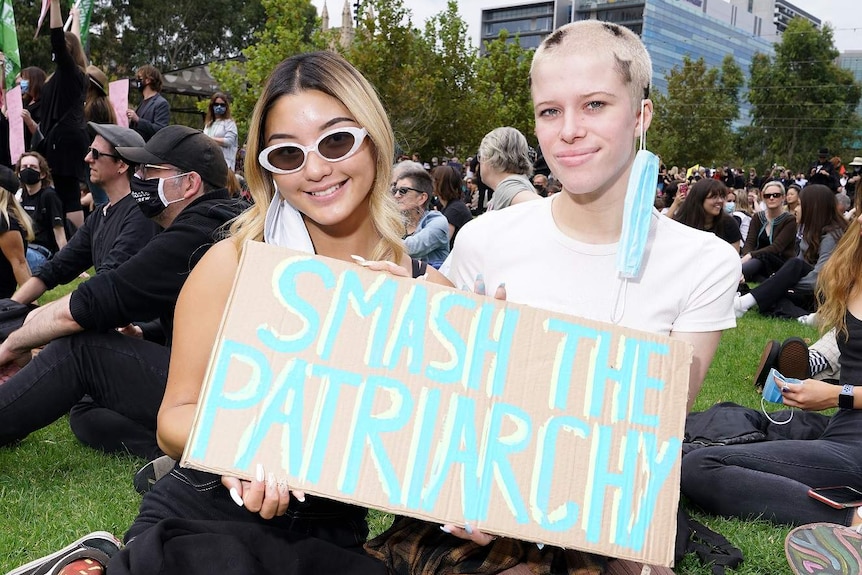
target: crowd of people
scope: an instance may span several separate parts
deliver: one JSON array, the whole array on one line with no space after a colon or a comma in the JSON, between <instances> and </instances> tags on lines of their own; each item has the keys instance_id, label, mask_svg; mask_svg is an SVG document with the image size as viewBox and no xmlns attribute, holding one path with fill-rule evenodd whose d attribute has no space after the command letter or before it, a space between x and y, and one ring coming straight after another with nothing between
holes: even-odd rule
<instances>
[{"instance_id":1,"label":"crowd of people","mask_svg":"<svg viewBox=\"0 0 862 575\"><path fill-rule=\"evenodd\" d=\"M234 167L240 143L228 95L217 91L208 103L202 130L172 124L158 69L139 66L134 82L142 103L126 112L129 128L117 126L104 73L86 60L77 34L64 32L59 0L50 0L51 43L56 68L50 76L31 66L20 73L27 147L12 169L0 170L0 287L13 304L32 307L47 290L96 270L68 295L34 310L0 344L0 444L10 446L67 414L72 431L83 444L107 452L130 453L147 461L134 480L144 499L123 546L108 533L95 533L13 572L97 573L110 564L111 573L210 572L228 563L247 566L247 572L274 573L299 556L297 572L442 574L454 573L626 573L633 562L489 535L464 525L440 525L400 516L387 531L368 541L367 509L297 492L259 465L252 481L186 469L177 465L188 440L209 359L245 241L263 242L361 264L375 270L454 287L488 285L498 298L683 340L692 347L687 409L691 411L724 331L755 306L761 314L819 323L826 335L810 349L800 340L768 343L754 379L762 387L769 368L783 368L777 380L785 405L803 409L789 432L742 445L715 445L686 452L682 465L682 493L692 502L716 514L796 524L825 520L845 527L862 524L855 510L834 510L807 497L808 488L836 484L862 488L859 400L854 401L862 312L859 285L862 209L845 209L862 201L862 157L845 167L824 148L806 173L776 167L766 179L751 170L667 169L642 146L654 112L648 96L653 65L639 37L621 26L593 21L570 23L550 35L534 54L529 79L541 156L514 127L497 127L484 136L474 157L423 163L418 155L396 158L393 130L374 89L354 67L331 51L294 55L275 67L250 118L243 175L250 197L239 197ZM815 412L839 406L832 417ZM737 497L739 485L752 497Z\"/></svg>"}]
</instances>

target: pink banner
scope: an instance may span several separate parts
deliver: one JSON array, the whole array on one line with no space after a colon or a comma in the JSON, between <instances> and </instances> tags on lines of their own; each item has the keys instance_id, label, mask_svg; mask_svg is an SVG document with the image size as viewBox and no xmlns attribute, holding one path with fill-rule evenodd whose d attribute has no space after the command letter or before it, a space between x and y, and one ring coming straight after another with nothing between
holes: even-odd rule
<instances>
[{"instance_id":1,"label":"pink banner","mask_svg":"<svg viewBox=\"0 0 862 575\"><path fill-rule=\"evenodd\" d=\"M6 93L6 99L7 113L9 124L9 135L10 157L12 164L16 163L25 150L24 135L24 126L22 116L23 106L20 86L17 86Z\"/></svg>"},{"instance_id":2,"label":"pink banner","mask_svg":"<svg viewBox=\"0 0 862 575\"><path fill-rule=\"evenodd\" d=\"M115 81L109 83L109 97L117 118L117 124L124 127L128 127L129 125L127 114L128 106L128 101L129 83L128 79L124 79Z\"/></svg>"}]
</instances>

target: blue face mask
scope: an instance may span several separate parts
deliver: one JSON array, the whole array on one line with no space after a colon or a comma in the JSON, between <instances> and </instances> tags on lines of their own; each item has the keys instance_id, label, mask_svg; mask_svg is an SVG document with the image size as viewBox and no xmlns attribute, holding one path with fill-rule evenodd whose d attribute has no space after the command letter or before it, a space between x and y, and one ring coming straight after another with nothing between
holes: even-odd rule
<instances>
[{"instance_id":1,"label":"blue face mask","mask_svg":"<svg viewBox=\"0 0 862 575\"><path fill-rule=\"evenodd\" d=\"M23 80L23 78L20 82L20 86L22 94L27 94L29 89L29 81L27 80Z\"/></svg>"},{"instance_id":2,"label":"blue face mask","mask_svg":"<svg viewBox=\"0 0 862 575\"><path fill-rule=\"evenodd\" d=\"M623 224L617 256L617 270L622 278L634 278L638 276L646 247L655 196L655 189L659 166L659 158L644 148L637 152L630 176L624 205Z\"/></svg>"},{"instance_id":3,"label":"blue face mask","mask_svg":"<svg viewBox=\"0 0 862 575\"><path fill-rule=\"evenodd\" d=\"M735 209L735 202L726 202L724 208L725 212L729 214L733 213Z\"/></svg>"},{"instance_id":4,"label":"blue face mask","mask_svg":"<svg viewBox=\"0 0 862 575\"><path fill-rule=\"evenodd\" d=\"M227 109L225 105L217 104L213 106L213 113L218 116L224 115L225 114Z\"/></svg>"}]
</instances>

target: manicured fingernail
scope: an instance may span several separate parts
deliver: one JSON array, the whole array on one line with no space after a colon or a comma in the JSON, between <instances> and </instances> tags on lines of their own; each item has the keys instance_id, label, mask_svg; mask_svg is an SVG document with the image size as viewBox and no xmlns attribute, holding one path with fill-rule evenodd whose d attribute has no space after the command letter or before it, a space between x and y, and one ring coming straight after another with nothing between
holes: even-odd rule
<instances>
[{"instance_id":1,"label":"manicured fingernail","mask_svg":"<svg viewBox=\"0 0 862 575\"><path fill-rule=\"evenodd\" d=\"M505 283L501 283L500 285L499 283L498 289L505 289L506 284Z\"/></svg>"},{"instance_id":2,"label":"manicured fingernail","mask_svg":"<svg viewBox=\"0 0 862 575\"><path fill-rule=\"evenodd\" d=\"M265 473L264 468L261 463L260 465L259 462L256 466L256 480L259 482L263 482L265 478Z\"/></svg>"},{"instance_id":3,"label":"manicured fingernail","mask_svg":"<svg viewBox=\"0 0 862 575\"><path fill-rule=\"evenodd\" d=\"M440 528L440 530L448 534L451 534L451 528L446 525L441 525Z\"/></svg>"},{"instance_id":4,"label":"manicured fingernail","mask_svg":"<svg viewBox=\"0 0 862 575\"><path fill-rule=\"evenodd\" d=\"M350 257L357 262L365 262L366 260L361 256L353 254Z\"/></svg>"},{"instance_id":5,"label":"manicured fingernail","mask_svg":"<svg viewBox=\"0 0 862 575\"><path fill-rule=\"evenodd\" d=\"M785 387L782 388L782 392L787 393L785 392L789 392L790 388L785 386Z\"/></svg>"},{"instance_id":6,"label":"manicured fingernail","mask_svg":"<svg viewBox=\"0 0 862 575\"><path fill-rule=\"evenodd\" d=\"M360 261L362 262L358 262L357 261L358 265L365 267L369 267L371 266L371 262L365 261Z\"/></svg>"},{"instance_id":7,"label":"manicured fingernail","mask_svg":"<svg viewBox=\"0 0 862 575\"><path fill-rule=\"evenodd\" d=\"M300 491L294 491L293 494L296 499L302 503L306 501L305 493Z\"/></svg>"},{"instance_id":8,"label":"manicured fingernail","mask_svg":"<svg viewBox=\"0 0 862 575\"><path fill-rule=\"evenodd\" d=\"M244 503L237 490L235 487L232 487L229 492L232 499L238 506L243 507Z\"/></svg>"},{"instance_id":9,"label":"manicured fingernail","mask_svg":"<svg viewBox=\"0 0 862 575\"><path fill-rule=\"evenodd\" d=\"M470 525L470 524L465 522L465 526L464 528L466 533L469 534L473 534L473 529Z\"/></svg>"},{"instance_id":10,"label":"manicured fingernail","mask_svg":"<svg viewBox=\"0 0 862 575\"><path fill-rule=\"evenodd\" d=\"M289 487L286 481L284 480L279 480L277 483L277 487L280 493L285 495L288 491Z\"/></svg>"},{"instance_id":11,"label":"manicured fingernail","mask_svg":"<svg viewBox=\"0 0 862 575\"><path fill-rule=\"evenodd\" d=\"M275 488L276 486L276 481L275 477L273 473L269 473L267 476L267 487L271 488Z\"/></svg>"}]
</instances>

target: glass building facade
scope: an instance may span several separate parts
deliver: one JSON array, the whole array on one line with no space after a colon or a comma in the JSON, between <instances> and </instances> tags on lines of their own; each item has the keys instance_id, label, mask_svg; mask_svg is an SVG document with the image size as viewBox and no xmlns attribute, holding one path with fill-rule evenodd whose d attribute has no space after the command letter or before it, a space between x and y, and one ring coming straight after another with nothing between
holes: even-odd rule
<instances>
[{"instance_id":1,"label":"glass building facade","mask_svg":"<svg viewBox=\"0 0 862 575\"><path fill-rule=\"evenodd\" d=\"M773 45L768 40L754 36L746 30L704 13L691 3L674 0L646 0L641 36L651 55L653 62L653 87L664 94L667 88L665 77L674 67L681 67L685 56L695 60L702 57L708 67L720 67L726 55L731 54L747 78L754 54L759 52L770 56L774 55ZM747 109L741 111L747 120Z\"/></svg>"},{"instance_id":2,"label":"glass building facade","mask_svg":"<svg viewBox=\"0 0 862 575\"><path fill-rule=\"evenodd\" d=\"M507 31L512 42L517 34L520 46L526 48L537 48L543 39L555 29L555 17L556 1L550 1L534 2L505 7L482 10L480 40L480 49L484 53L484 44L497 38L501 30Z\"/></svg>"}]
</instances>

